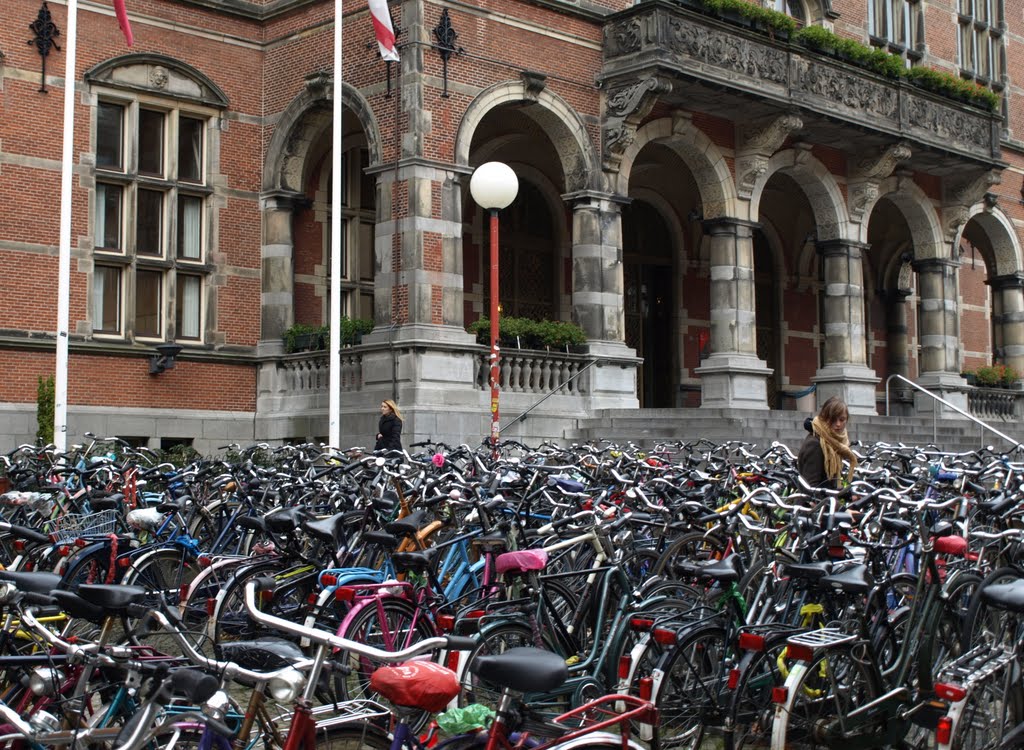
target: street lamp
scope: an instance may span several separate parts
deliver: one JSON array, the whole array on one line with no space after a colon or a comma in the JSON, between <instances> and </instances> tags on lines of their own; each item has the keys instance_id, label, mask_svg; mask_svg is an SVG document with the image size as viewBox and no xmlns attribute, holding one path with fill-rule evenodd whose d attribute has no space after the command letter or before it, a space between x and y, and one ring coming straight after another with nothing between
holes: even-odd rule
<instances>
[{"instance_id":1,"label":"street lamp","mask_svg":"<svg viewBox=\"0 0 1024 750\"><path fill-rule=\"evenodd\" d=\"M508 165L498 162L486 162L475 169L470 181L470 191L474 200L480 207L490 212L490 251L491 257L490 280L490 343L491 427L491 442L493 447L497 446L499 435L499 382L500 378L498 337L499 325L499 266L498 211L511 204L518 192L518 180L514 172Z\"/></svg>"}]
</instances>

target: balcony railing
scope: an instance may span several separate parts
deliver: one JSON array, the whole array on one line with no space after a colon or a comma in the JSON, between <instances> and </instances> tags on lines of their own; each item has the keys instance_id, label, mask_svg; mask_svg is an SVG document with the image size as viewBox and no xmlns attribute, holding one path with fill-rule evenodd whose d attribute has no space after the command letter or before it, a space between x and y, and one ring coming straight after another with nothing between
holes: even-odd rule
<instances>
[{"instance_id":1,"label":"balcony railing","mask_svg":"<svg viewBox=\"0 0 1024 750\"><path fill-rule=\"evenodd\" d=\"M566 384L560 391L562 395L586 395L587 385L585 379L573 377L591 360L589 356L555 351L527 350L502 350L500 361L500 386L504 393L522 393L544 395L561 384ZM489 352L480 355L477 368L476 385L482 391L490 388Z\"/></svg>"},{"instance_id":2,"label":"balcony railing","mask_svg":"<svg viewBox=\"0 0 1024 750\"><path fill-rule=\"evenodd\" d=\"M1001 388L972 387L968 391L968 410L972 415L982 419L1007 421L1015 419L1024 411L1024 391Z\"/></svg>"}]
</instances>

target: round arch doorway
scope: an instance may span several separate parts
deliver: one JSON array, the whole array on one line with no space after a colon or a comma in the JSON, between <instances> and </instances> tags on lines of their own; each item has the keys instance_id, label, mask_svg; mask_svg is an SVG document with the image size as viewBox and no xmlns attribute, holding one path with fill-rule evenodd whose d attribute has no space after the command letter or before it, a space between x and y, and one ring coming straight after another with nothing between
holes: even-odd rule
<instances>
[{"instance_id":1,"label":"round arch doorway","mask_svg":"<svg viewBox=\"0 0 1024 750\"><path fill-rule=\"evenodd\" d=\"M674 295L674 251L668 226L657 210L639 199L622 209L625 324L625 343L644 359L638 371L638 396L641 408L668 408L676 406L674 387L675 382L676 340L673 330L675 304Z\"/></svg>"}]
</instances>

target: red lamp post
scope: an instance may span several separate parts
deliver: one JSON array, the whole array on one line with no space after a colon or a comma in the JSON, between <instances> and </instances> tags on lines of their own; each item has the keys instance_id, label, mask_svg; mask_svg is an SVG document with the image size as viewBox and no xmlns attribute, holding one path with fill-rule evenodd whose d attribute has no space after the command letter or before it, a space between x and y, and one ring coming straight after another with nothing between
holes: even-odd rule
<instances>
[{"instance_id":1,"label":"red lamp post","mask_svg":"<svg viewBox=\"0 0 1024 750\"><path fill-rule=\"evenodd\" d=\"M511 204L518 192L518 180L514 172L508 165L498 162L488 162L476 168L470 180L470 192L475 202L489 212L491 265L490 270L490 342L491 432L490 437L492 446L496 447L499 438L500 426L499 398L500 380L498 334L499 330L499 230L498 211Z\"/></svg>"}]
</instances>

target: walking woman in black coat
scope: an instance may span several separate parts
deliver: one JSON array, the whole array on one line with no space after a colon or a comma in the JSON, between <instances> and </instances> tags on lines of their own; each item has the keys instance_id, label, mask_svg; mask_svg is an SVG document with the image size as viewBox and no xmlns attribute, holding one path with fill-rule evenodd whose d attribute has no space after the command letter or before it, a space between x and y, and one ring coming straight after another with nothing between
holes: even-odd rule
<instances>
[{"instance_id":1,"label":"walking woman in black coat","mask_svg":"<svg viewBox=\"0 0 1024 750\"><path fill-rule=\"evenodd\" d=\"M394 400L383 400L380 406L381 415L376 438L375 450L403 450L401 442L402 420L401 414Z\"/></svg>"}]
</instances>

